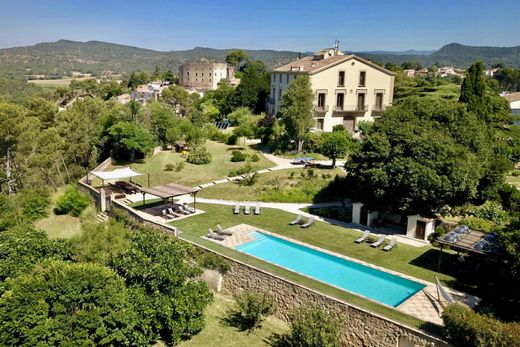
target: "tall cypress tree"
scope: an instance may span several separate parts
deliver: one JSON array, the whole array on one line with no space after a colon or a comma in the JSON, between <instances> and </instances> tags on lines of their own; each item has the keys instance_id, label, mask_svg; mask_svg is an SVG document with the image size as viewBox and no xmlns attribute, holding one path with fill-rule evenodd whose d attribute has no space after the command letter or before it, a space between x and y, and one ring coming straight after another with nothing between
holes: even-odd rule
<instances>
[{"instance_id":1,"label":"tall cypress tree","mask_svg":"<svg viewBox=\"0 0 520 347\"><path fill-rule=\"evenodd\" d=\"M480 60L471 65L471 67L467 70L466 75L461 88L461 94L459 100L467 105L467 110L481 116L485 115L487 112L488 99L486 93L487 86L483 76L484 65Z\"/></svg>"}]
</instances>

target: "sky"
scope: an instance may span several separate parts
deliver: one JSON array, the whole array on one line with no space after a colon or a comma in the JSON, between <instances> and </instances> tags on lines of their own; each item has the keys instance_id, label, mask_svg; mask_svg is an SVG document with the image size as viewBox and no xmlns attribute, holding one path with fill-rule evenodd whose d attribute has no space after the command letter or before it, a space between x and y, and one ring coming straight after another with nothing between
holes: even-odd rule
<instances>
[{"instance_id":1,"label":"sky","mask_svg":"<svg viewBox=\"0 0 520 347\"><path fill-rule=\"evenodd\" d=\"M187 49L198 47L290 50L305 52L332 46L335 39L340 40L342 50L355 51L391 50L398 51L411 49L422 50L433 50L453 42L470 45L491 46L520 46L520 0L311 0L262 0L216 0L212 1L183 0L139 0L0 0L0 48L29 45L63 39L79 41L98 40L164 51Z\"/></svg>"}]
</instances>

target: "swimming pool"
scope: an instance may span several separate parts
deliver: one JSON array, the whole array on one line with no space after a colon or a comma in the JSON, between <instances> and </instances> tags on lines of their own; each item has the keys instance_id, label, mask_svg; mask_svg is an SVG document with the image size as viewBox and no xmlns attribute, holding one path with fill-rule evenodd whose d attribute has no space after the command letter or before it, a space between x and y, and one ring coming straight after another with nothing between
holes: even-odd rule
<instances>
[{"instance_id":1,"label":"swimming pool","mask_svg":"<svg viewBox=\"0 0 520 347\"><path fill-rule=\"evenodd\" d=\"M397 306L425 287L423 284L351 261L307 247L267 234L254 231L248 234L256 239L235 247L237 250L278 265L282 267L365 297L393 307ZM381 251L382 258L387 255ZM359 245L360 248L367 245Z\"/></svg>"}]
</instances>

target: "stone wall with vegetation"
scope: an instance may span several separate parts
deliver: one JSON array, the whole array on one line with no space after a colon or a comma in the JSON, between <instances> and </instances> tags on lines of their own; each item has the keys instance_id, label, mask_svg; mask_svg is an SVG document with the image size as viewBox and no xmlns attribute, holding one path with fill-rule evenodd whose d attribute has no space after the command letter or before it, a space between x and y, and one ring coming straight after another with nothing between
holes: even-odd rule
<instances>
[{"instance_id":1,"label":"stone wall with vegetation","mask_svg":"<svg viewBox=\"0 0 520 347\"><path fill-rule=\"evenodd\" d=\"M375 346L381 347L412 346L420 347L433 346L450 346L446 343L420 331L402 325L374 314L351 306L341 301L273 275L236 261L232 260L231 269L224 275L223 288L224 293L233 295L245 290L258 292L263 290L272 294L277 304L277 316L282 319L288 321L290 312L299 305L314 304L320 306L331 312L335 312L344 323L342 341L344 346L354 347Z\"/></svg>"}]
</instances>

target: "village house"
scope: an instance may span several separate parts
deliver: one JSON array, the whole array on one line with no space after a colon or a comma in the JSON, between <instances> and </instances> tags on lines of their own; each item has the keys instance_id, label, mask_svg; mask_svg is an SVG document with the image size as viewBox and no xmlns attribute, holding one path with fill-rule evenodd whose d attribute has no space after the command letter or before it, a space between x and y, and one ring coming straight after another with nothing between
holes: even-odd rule
<instances>
[{"instance_id":1,"label":"village house","mask_svg":"<svg viewBox=\"0 0 520 347\"><path fill-rule=\"evenodd\" d=\"M271 89L267 104L267 111L272 115L279 111L283 93L297 76L304 74L309 76L312 88L315 95L314 108L315 130L332 131L333 126L341 124L350 132L355 132L360 121L373 121L375 117L380 116L393 101L394 73L374 63L352 54L346 55L336 47L324 49L312 55L291 62L275 69L271 73Z\"/></svg>"}]
</instances>

